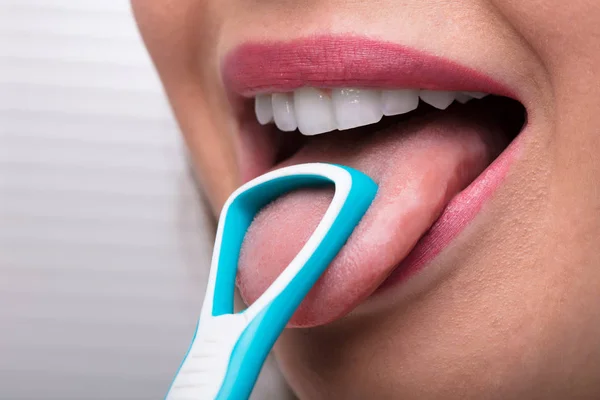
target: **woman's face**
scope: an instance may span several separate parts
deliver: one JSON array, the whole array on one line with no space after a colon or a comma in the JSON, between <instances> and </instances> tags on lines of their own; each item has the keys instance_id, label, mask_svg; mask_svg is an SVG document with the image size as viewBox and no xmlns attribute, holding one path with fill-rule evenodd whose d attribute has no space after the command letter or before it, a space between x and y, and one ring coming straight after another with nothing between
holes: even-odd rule
<instances>
[{"instance_id":1,"label":"woman's face","mask_svg":"<svg viewBox=\"0 0 600 400\"><path fill-rule=\"evenodd\" d=\"M348 243L299 309L275 348L279 364L292 388L301 398L415 398L599 398L600 392L600 163L600 2L593 0L471 0L455 1L415 0L133 0L141 31L162 79L204 187L216 214L230 193L243 182L279 166L314 161L342 163L366 172L380 185L377 198ZM300 248L328 205L330 190L299 190L273 203L256 218L244 244L238 278L239 291L247 302L255 300ZM469 100L462 92L486 92L496 96Z\"/></svg>"}]
</instances>

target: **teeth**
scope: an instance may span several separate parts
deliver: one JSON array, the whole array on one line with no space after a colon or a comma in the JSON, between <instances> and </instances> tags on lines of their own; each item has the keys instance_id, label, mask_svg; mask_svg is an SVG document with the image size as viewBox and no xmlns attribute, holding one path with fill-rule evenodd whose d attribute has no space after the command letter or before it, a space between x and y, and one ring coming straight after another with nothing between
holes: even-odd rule
<instances>
[{"instance_id":1,"label":"teeth","mask_svg":"<svg viewBox=\"0 0 600 400\"><path fill-rule=\"evenodd\" d=\"M337 88L327 91L309 87L298 89L292 93L258 94L255 99L255 111L258 122L263 125L274 121L280 131L293 131L297 129L304 135L315 135L335 130L345 130L377 123L385 116L391 116L411 112L417 108L420 100L436 108L443 110L449 107L454 100L462 104L466 103L474 99L481 99L489 94L481 92L461 92L406 89L392 90L381 90L350 88Z\"/></svg>"},{"instance_id":2,"label":"teeth","mask_svg":"<svg viewBox=\"0 0 600 400\"><path fill-rule=\"evenodd\" d=\"M455 92L455 97L458 102L462 104L464 104L473 99L472 97L464 93L458 92L456 94Z\"/></svg>"},{"instance_id":3,"label":"teeth","mask_svg":"<svg viewBox=\"0 0 600 400\"><path fill-rule=\"evenodd\" d=\"M390 116L407 113L414 110L418 107L419 99L419 90L384 90L382 93L382 105L383 115Z\"/></svg>"},{"instance_id":4,"label":"teeth","mask_svg":"<svg viewBox=\"0 0 600 400\"><path fill-rule=\"evenodd\" d=\"M273 108L271 102L271 95L258 95L255 99L255 111L258 122L263 125L267 124L273 120Z\"/></svg>"},{"instance_id":5,"label":"teeth","mask_svg":"<svg viewBox=\"0 0 600 400\"><path fill-rule=\"evenodd\" d=\"M344 130L376 123L382 119L383 115L381 101L381 92L376 90L366 90L347 88L341 89L332 89L332 96L335 118L337 122L337 129Z\"/></svg>"},{"instance_id":6,"label":"teeth","mask_svg":"<svg viewBox=\"0 0 600 400\"><path fill-rule=\"evenodd\" d=\"M455 97L454 92L442 91L420 90L419 96L424 102L436 108L443 110L447 108L454 100Z\"/></svg>"},{"instance_id":7,"label":"teeth","mask_svg":"<svg viewBox=\"0 0 600 400\"><path fill-rule=\"evenodd\" d=\"M272 105L275 123L278 128L283 131L293 131L297 128L297 124L294 107L294 98L292 94L286 93L276 93L272 95Z\"/></svg>"},{"instance_id":8,"label":"teeth","mask_svg":"<svg viewBox=\"0 0 600 400\"><path fill-rule=\"evenodd\" d=\"M336 129L337 125L335 120L333 106L331 98L326 94L319 90L307 87L299 89L294 92L294 98L296 117L298 123L298 127L301 133L305 135L314 135L330 131Z\"/></svg>"},{"instance_id":9,"label":"teeth","mask_svg":"<svg viewBox=\"0 0 600 400\"><path fill-rule=\"evenodd\" d=\"M487 96L488 95L487 93L479 92L465 92L463 93L473 98L477 99L481 99Z\"/></svg>"}]
</instances>

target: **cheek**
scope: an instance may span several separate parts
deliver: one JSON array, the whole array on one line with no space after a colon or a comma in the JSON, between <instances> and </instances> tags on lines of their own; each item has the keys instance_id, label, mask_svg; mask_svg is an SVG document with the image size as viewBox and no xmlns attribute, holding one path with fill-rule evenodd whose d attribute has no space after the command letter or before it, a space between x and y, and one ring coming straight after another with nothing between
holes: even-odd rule
<instances>
[{"instance_id":1,"label":"cheek","mask_svg":"<svg viewBox=\"0 0 600 400\"><path fill-rule=\"evenodd\" d=\"M215 213L219 212L227 198L241 183L240 172L238 166L238 144L231 127L231 122L217 101L208 103L206 99L215 98L211 94L207 94L195 82L195 78L191 77L166 86L175 113L189 152L194 171Z\"/></svg>"},{"instance_id":2,"label":"cheek","mask_svg":"<svg viewBox=\"0 0 600 400\"><path fill-rule=\"evenodd\" d=\"M564 62L581 62L580 57L600 59L598 49L598 37L600 37L600 2L592 0L573 0L566 3L559 0L530 0L526 1L518 0L491 0L490 2L503 14L510 23L518 36L527 41L537 55L549 69L555 68Z\"/></svg>"},{"instance_id":3,"label":"cheek","mask_svg":"<svg viewBox=\"0 0 600 400\"><path fill-rule=\"evenodd\" d=\"M235 127L229 112L229 104L218 84L220 80L216 74L214 49L213 26L218 19L209 9L211 2L190 0L132 0L132 7L142 36L159 74L189 151L194 170L215 213L219 211L228 196L240 183L236 150L238 146L234 133ZM206 24L205 20L212 16L213 24Z\"/></svg>"},{"instance_id":4,"label":"cheek","mask_svg":"<svg viewBox=\"0 0 600 400\"><path fill-rule=\"evenodd\" d=\"M235 158L235 152L232 145L226 136L220 136L214 131L205 130L204 128L211 126L210 121L199 119L193 123L199 128L189 127L185 136L192 163L193 170L205 195L209 201L215 215L219 213L228 196L239 186L240 181Z\"/></svg>"}]
</instances>

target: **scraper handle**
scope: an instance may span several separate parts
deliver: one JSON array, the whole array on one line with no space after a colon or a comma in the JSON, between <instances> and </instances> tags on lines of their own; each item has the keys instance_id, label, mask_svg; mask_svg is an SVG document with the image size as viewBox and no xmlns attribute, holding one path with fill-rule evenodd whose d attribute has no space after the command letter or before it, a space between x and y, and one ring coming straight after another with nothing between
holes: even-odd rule
<instances>
[{"instance_id":1,"label":"scraper handle","mask_svg":"<svg viewBox=\"0 0 600 400\"><path fill-rule=\"evenodd\" d=\"M200 399L248 399L264 362L273 345L304 298L343 246L371 204L377 192L377 186L368 176L351 168L330 164L314 163L297 165L270 172L244 185L229 198L223 209L219 222L207 290L195 338L167 396L167 400ZM235 314L233 308L234 291L240 250L246 231L261 208L280 196L297 188L332 185L336 188L333 200L319 224L307 242L292 261L264 293L246 310Z\"/></svg>"}]
</instances>

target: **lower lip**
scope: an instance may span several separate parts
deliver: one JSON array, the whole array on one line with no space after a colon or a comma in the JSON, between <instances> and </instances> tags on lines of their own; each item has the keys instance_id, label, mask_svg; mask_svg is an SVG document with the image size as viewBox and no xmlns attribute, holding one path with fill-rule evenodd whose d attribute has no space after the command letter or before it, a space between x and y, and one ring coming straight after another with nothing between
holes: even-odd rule
<instances>
[{"instance_id":1,"label":"lower lip","mask_svg":"<svg viewBox=\"0 0 600 400\"><path fill-rule=\"evenodd\" d=\"M453 198L439 218L418 242L409 254L393 271L377 290L376 294L385 291L389 288L403 283L418 273L456 238L476 216L502 183L507 175L511 166L520 152L521 144L525 131L525 126L523 130L491 165L465 189Z\"/></svg>"}]
</instances>

